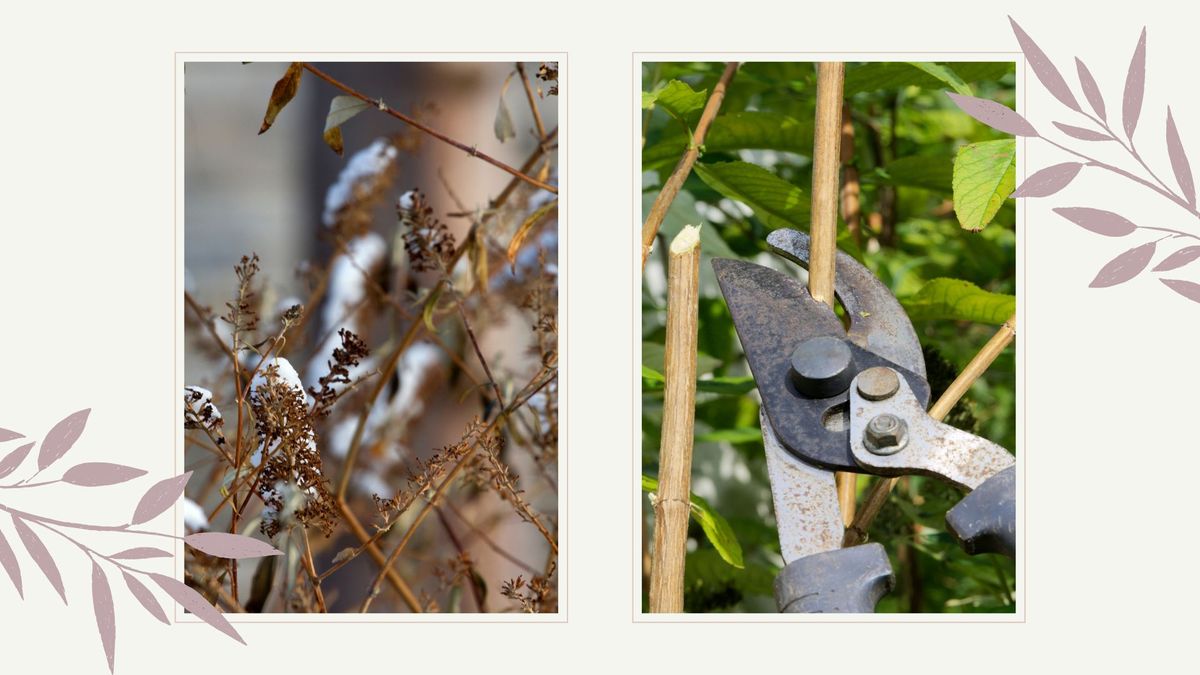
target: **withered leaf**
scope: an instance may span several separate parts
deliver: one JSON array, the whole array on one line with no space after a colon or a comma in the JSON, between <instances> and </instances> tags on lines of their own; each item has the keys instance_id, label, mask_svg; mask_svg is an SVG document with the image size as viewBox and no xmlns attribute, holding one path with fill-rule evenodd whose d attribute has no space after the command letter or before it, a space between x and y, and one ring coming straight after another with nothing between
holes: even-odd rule
<instances>
[{"instance_id":1,"label":"withered leaf","mask_svg":"<svg viewBox=\"0 0 1200 675\"><path fill-rule=\"evenodd\" d=\"M372 104L352 96L338 96L332 99L323 134L324 141L340 156L344 153L344 145L340 126L362 111L372 107Z\"/></svg>"},{"instance_id":2,"label":"withered leaf","mask_svg":"<svg viewBox=\"0 0 1200 675\"><path fill-rule=\"evenodd\" d=\"M273 88L259 133L260 135L268 130L273 124L277 116L282 110L295 96L298 90L303 71L302 65L298 62L292 62L286 72L276 83Z\"/></svg>"},{"instance_id":3,"label":"withered leaf","mask_svg":"<svg viewBox=\"0 0 1200 675\"><path fill-rule=\"evenodd\" d=\"M503 143L516 136L515 128L510 111L505 99L505 94L511 82L512 76L511 72L509 76L505 81L500 91L498 107L494 122L494 132L498 140Z\"/></svg>"},{"instance_id":4,"label":"withered leaf","mask_svg":"<svg viewBox=\"0 0 1200 675\"><path fill-rule=\"evenodd\" d=\"M509 244L506 254L511 266L515 264L517 254L527 236L533 231L534 227L543 221L548 214L557 209L558 200L554 199L540 207L527 217L517 230Z\"/></svg>"}]
</instances>

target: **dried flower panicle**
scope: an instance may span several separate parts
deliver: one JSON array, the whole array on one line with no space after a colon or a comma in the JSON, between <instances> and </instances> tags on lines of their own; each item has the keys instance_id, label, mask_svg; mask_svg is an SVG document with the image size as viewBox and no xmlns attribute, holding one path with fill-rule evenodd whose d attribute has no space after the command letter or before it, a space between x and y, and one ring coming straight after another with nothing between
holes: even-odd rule
<instances>
[{"instance_id":1,"label":"dried flower panicle","mask_svg":"<svg viewBox=\"0 0 1200 675\"><path fill-rule=\"evenodd\" d=\"M423 193L415 188L401 195L397 202L397 212L402 231L404 246L413 267L417 271L439 270L445 273L455 250L455 241L445 225L436 218Z\"/></svg>"},{"instance_id":2,"label":"dried flower panicle","mask_svg":"<svg viewBox=\"0 0 1200 675\"><path fill-rule=\"evenodd\" d=\"M433 488L447 473L456 464L471 451L474 445L486 436L486 426L476 417L469 425L460 441L444 447L426 460L416 459L415 466L407 471L407 487L389 499L374 495L377 510L384 523L379 529L386 529L415 502L418 497L426 491Z\"/></svg>"},{"instance_id":3,"label":"dried flower panicle","mask_svg":"<svg viewBox=\"0 0 1200 675\"><path fill-rule=\"evenodd\" d=\"M554 575L555 567L553 563L548 573L544 575L537 575L527 581L521 576L503 582L501 589L501 595L518 603L524 613L542 613L555 611L557 606L555 590L556 586L552 579Z\"/></svg>"},{"instance_id":4,"label":"dried flower panicle","mask_svg":"<svg viewBox=\"0 0 1200 675\"><path fill-rule=\"evenodd\" d=\"M260 271L258 254L254 253L250 256L243 256L235 269L238 280L238 290L234 301L226 303L227 313L220 318L229 324L234 334L234 340L237 352L249 344L242 334L251 334L258 328L259 320L258 295L253 286L254 277Z\"/></svg>"},{"instance_id":5,"label":"dried flower panicle","mask_svg":"<svg viewBox=\"0 0 1200 675\"><path fill-rule=\"evenodd\" d=\"M373 211L390 189L399 151L389 139L380 138L375 140L371 145L355 153L347 162L336 182L328 189L322 220L325 226L330 227L339 238L348 239L358 236L369 230L373 221Z\"/></svg>"},{"instance_id":6,"label":"dried flower panicle","mask_svg":"<svg viewBox=\"0 0 1200 675\"><path fill-rule=\"evenodd\" d=\"M539 67L537 73L537 78L544 82L553 82L556 84L550 85L547 95L558 95L558 88L557 84L559 76L559 71L557 62L543 62Z\"/></svg>"},{"instance_id":7,"label":"dried flower panicle","mask_svg":"<svg viewBox=\"0 0 1200 675\"><path fill-rule=\"evenodd\" d=\"M197 386L186 386L184 390L184 413L185 429L203 429L218 447L223 447L226 443L222 428L224 424L224 419L219 409L214 405L212 392L207 389Z\"/></svg>"},{"instance_id":8,"label":"dried flower panicle","mask_svg":"<svg viewBox=\"0 0 1200 675\"><path fill-rule=\"evenodd\" d=\"M319 388L313 387L308 390L314 398L313 417L318 418L327 416L332 406L351 383L351 369L356 367L369 355L370 351L365 342L354 333L342 327L337 331L342 344L334 349L331 360L327 361L328 373L318 379Z\"/></svg>"}]
</instances>

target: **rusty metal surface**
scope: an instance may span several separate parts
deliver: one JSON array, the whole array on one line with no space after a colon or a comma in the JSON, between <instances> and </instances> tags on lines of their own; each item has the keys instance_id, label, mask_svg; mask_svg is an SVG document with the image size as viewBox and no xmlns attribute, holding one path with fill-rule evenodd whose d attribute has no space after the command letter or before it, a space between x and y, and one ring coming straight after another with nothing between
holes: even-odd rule
<instances>
[{"instance_id":1,"label":"rusty metal surface","mask_svg":"<svg viewBox=\"0 0 1200 675\"><path fill-rule=\"evenodd\" d=\"M765 413L760 412L760 419L777 524L783 558L788 563L813 554L840 548L844 532L834 473L811 466L797 459L780 444Z\"/></svg>"},{"instance_id":2,"label":"rusty metal surface","mask_svg":"<svg viewBox=\"0 0 1200 675\"><path fill-rule=\"evenodd\" d=\"M835 292L850 317L850 327L847 333L853 342L924 378L926 374L922 350L914 329L905 311L893 294L872 272L852 257L839 250L836 255L835 270ZM810 236L801 232L788 229L777 229L767 236L768 245L778 254L807 268L809 255Z\"/></svg>"},{"instance_id":3,"label":"rusty metal surface","mask_svg":"<svg viewBox=\"0 0 1200 675\"><path fill-rule=\"evenodd\" d=\"M855 385L850 388L850 447L857 462L866 472L888 476L919 474L939 477L965 489L973 490L994 475L1015 464L1015 458L1006 449L988 440L934 420L926 412L924 403L918 400L904 378L900 378L900 387L892 397L878 401L871 401L862 396ZM869 420L884 414L894 415L907 422L908 439L904 448L894 454L883 456L870 452L865 443L864 437Z\"/></svg>"},{"instance_id":4,"label":"rusty metal surface","mask_svg":"<svg viewBox=\"0 0 1200 675\"><path fill-rule=\"evenodd\" d=\"M860 471L849 448L849 429L838 420L850 398L846 391L826 398L808 398L798 390L791 376L790 356L799 344L814 337L829 336L845 340L852 353L854 366L860 370L878 366L890 366L904 376L923 404L928 401L929 395L920 348L913 334L913 345L892 352L907 354L909 365L920 366L920 372L908 369L847 339L840 320L828 306L814 300L798 280L772 269L740 260L714 259L712 263L771 424L782 446L799 458L827 470Z\"/></svg>"}]
</instances>

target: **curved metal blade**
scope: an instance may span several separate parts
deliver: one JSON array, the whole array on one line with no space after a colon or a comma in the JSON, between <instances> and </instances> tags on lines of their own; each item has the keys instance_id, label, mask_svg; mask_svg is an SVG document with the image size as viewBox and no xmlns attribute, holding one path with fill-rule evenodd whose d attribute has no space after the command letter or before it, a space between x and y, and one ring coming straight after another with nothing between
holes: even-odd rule
<instances>
[{"instance_id":1,"label":"curved metal blade","mask_svg":"<svg viewBox=\"0 0 1200 675\"><path fill-rule=\"evenodd\" d=\"M847 334L855 343L923 377L926 373L922 349L913 327L905 311L893 294L872 272L852 257L839 250L836 255L835 270L835 292L850 317L850 327ZM801 232L787 229L777 229L767 236L768 245L778 254L807 268L809 259L810 236Z\"/></svg>"},{"instance_id":2,"label":"curved metal blade","mask_svg":"<svg viewBox=\"0 0 1200 675\"><path fill-rule=\"evenodd\" d=\"M847 392L820 399L806 397L797 390L790 376L790 354L801 342L816 337L832 336L845 340L846 334L839 319L829 307L813 299L798 280L772 269L741 260L714 259L712 263L731 314L767 414L782 446L804 461L829 470L860 471L850 450L848 425L841 425L850 400ZM924 378L881 355L848 341L856 370L885 365L903 374L919 397L928 402L929 390Z\"/></svg>"},{"instance_id":3,"label":"curved metal blade","mask_svg":"<svg viewBox=\"0 0 1200 675\"><path fill-rule=\"evenodd\" d=\"M765 413L760 410L760 420L782 555L786 564L812 554L841 548L843 536L843 521L833 472L817 468L799 460L782 447Z\"/></svg>"}]
</instances>

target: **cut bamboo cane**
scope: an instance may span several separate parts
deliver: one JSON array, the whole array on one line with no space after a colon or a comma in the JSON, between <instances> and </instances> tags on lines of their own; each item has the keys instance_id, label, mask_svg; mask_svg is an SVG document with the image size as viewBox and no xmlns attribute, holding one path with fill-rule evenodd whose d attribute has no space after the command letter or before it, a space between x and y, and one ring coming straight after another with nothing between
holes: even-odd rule
<instances>
[{"instance_id":1,"label":"cut bamboo cane","mask_svg":"<svg viewBox=\"0 0 1200 675\"><path fill-rule=\"evenodd\" d=\"M708 99L694 131L691 143L658 194L643 225L642 232L642 259L641 264L643 270L660 227L674 199L689 175L693 166L699 155L710 125L718 113L727 88L737 70L738 62L729 62Z\"/></svg>"},{"instance_id":2,"label":"cut bamboo cane","mask_svg":"<svg viewBox=\"0 0 1200 675\"><path fill-rule=\"evenodd\" d=\"M664 369L665 384L659 470L659 491L654 501L655 533L649 596L650 612L681 612L683 608L683 587L688 523L690 515L690 479L694 430L697 354L700 250L698 227L686 226L671 243L669 252L667 318Z\"/></svg>"},{"instance_id":3,"label":"cut bamboo cane","mask_svg":"<svg viewBox=\"0 0 1200 675\"><path fill-rule=\"evenodd\" d=\"M834 295L837 218L839 203L839 175L841 156L844 62L822 62L817 65L817 83L811 204L811 244L808 287L813 298L833 308L835 301ZM849 526L855 515L857 474L840 471L836 476L837 487L844 525Z\"/></svg>"},{"instance_id":4,"label":"cut bamboo cane","mask_svg":"<svg viewBox=\"0 0 1200 675\"><path fill-rule=\"evenodd\" d=\"M956 378L929 410L929 416L940 422L945 418L975 381L979 378L1014 339L1016 331L1016 315L1014 314L996 332ZM846 530L843 546L859 545L865 541L868 529L886 501L898 478L879 478L871 487L856 517Z\"/></svg>"}]
</instances>

